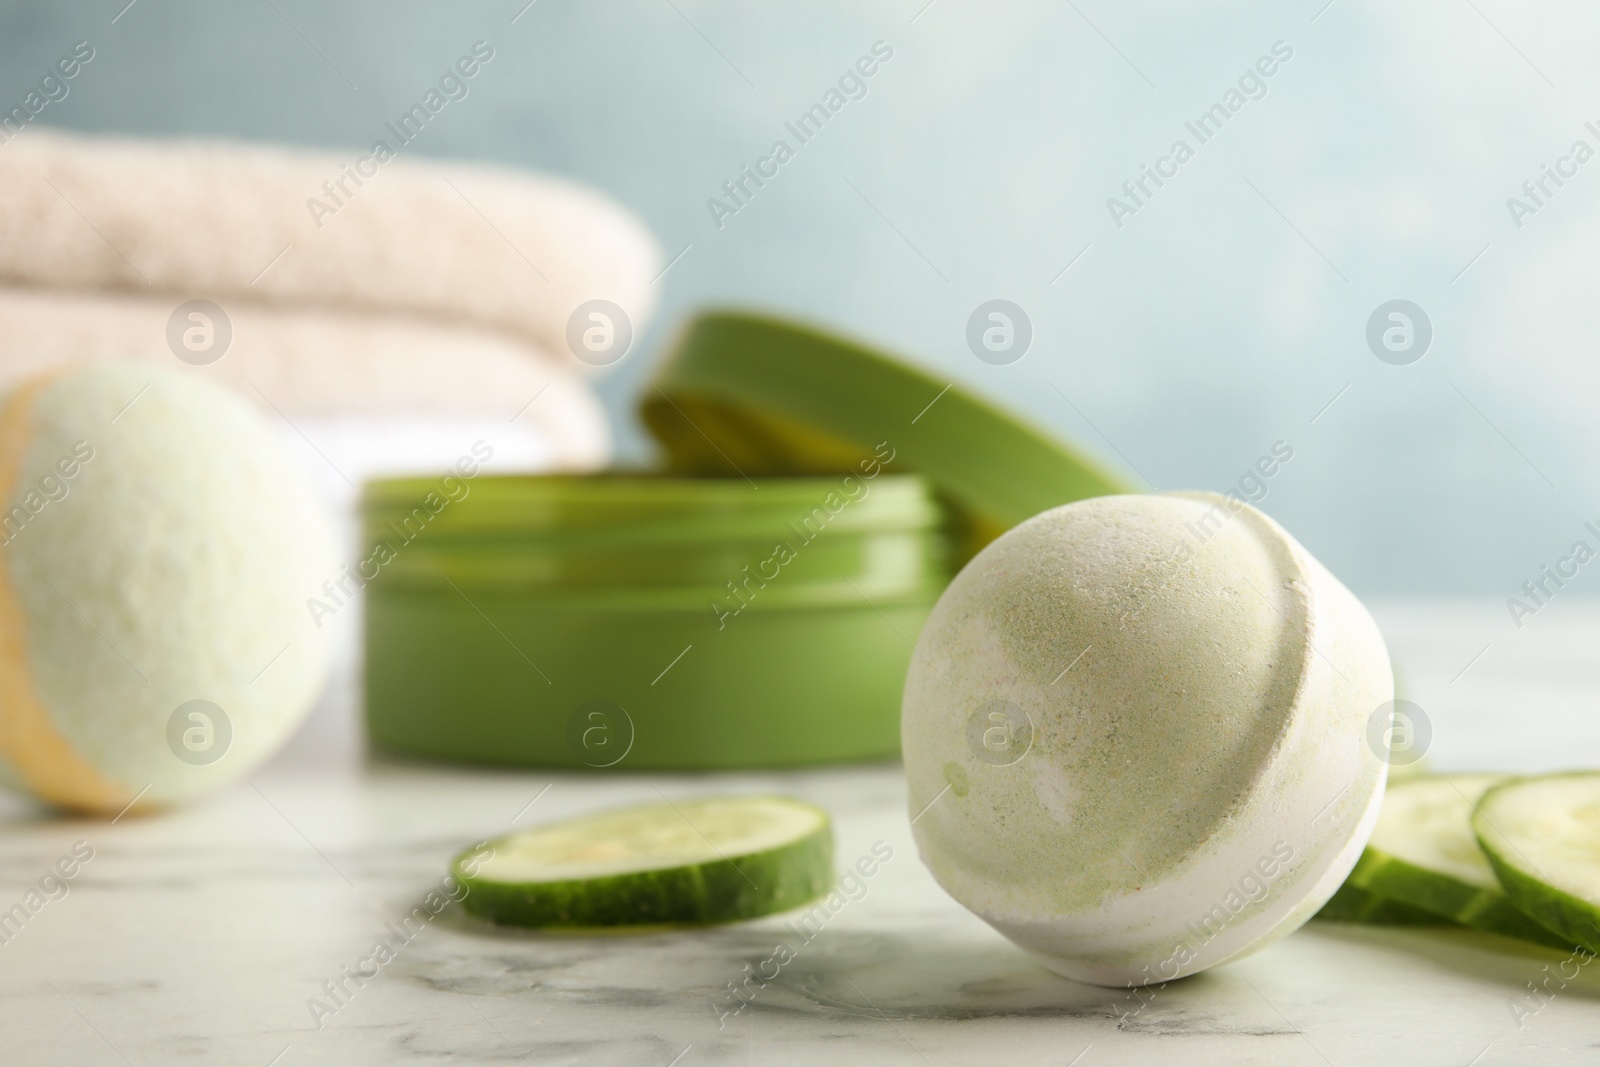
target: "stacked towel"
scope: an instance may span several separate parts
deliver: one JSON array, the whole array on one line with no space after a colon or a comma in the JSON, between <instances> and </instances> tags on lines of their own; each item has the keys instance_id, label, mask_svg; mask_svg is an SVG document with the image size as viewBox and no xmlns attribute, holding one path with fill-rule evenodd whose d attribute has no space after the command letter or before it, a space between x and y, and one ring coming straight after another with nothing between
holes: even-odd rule
<instances>
[{"instance_id":1,"label":"stacked towel","mask_svg":"<svg viewBox=\"0 0 1600 1067\"><path fill-rule=\"evenodd\" d=\"M190 371L238 391L298 426L323 426L341 421L373 422L387 416L425 422L472 422L532 428L548 445L551 468L591 469L605 464L610 446L603 414L590 389L570 367L503 334L466 324L452 326L399 314L382 317L332 310L283 308L233 302L227 311L232 338L223 357L195 366L176 359L166 336L175 301L142 295L0 288L0 374L7 378L23 377L69 363L109 358L135 359Z\"/></svg>"},{"instance_id":2,"label":"stacked towel","mask_svg":"<svg viewBox=\"0 0 1600 1067\"><path fill-rule=\"evenodd\" d=\"M603 197L570 183L478 167L444 166L401 160L365 166L335 156L203 143L158 144L85 138L32 129L0 151L0 188L6 192L6 210L0 213L0 280L31 287L156 292L210 298L225 307L237 300L300 308L317 307L471 322L566 355L566 324L574 309L593 298L621 306L637 325L653 310L652 281L660 266L657 245L635 220Z\"/></svg>"},{"instance_id":3,"label":"stacked towel","mask_svg":"<svg viewBox=\"0 0 1600 1067\"><path fill-rule=\"evenodd\" d=\"M304 424L385 418L514 425L543 439L542 446L519 450L527 467L592 468L606 461L610 442L598 405L578 376L587 366L568 350L568 322L580 305L600 298L620 307L637 333L651 310L660 250L636 220L600 195L570 183L476 166L447 166L204 143L163 144L92 138L33 128L0 149L0 184L8 203L0 218L0 384L60 363L107 357L144 359L210 376L282 415L308 442L316 437ZM220 306L233 336L220 360L195 366L168 343L169 321L179 305L195 298Z\"/></svg>"}]
</instances>

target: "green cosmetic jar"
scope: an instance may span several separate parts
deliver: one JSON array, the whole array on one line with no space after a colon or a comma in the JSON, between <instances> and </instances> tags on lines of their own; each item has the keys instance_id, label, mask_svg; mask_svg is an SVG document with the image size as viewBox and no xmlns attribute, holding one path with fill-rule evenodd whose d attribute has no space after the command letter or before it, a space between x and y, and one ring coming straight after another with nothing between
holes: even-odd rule
<instances>
[{"instance_id":1,"label":"green cosmetic jar","mask_svg":"<svg viewBox=\"0 0 1600 1067\"><path fill-rule=\"evenodd\" d=\"M369 736L377 749L432 758L523 766L665 770L783 766L895 757L898 751L898 708L903 681L920 627L952 574L945 512L921 476L899 473L888 443L823 477L680 477L640 473L387 480L368 483L362 501L366 626L366 710Z\"/></svg>"}]
</instances>

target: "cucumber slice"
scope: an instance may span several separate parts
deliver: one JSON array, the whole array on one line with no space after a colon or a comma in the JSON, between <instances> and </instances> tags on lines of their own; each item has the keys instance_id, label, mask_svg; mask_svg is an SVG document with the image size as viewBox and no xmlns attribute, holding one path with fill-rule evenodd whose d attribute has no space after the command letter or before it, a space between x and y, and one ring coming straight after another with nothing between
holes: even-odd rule
<instances>
[{"instance_id":1,"label":"cucumber slice","mask_svg":"<svg viewBox=\"0 0 1600 1067\"><path fill-rule=\"evenodd\" d=\"M1397 926L1455 926L1451 920L1408 904L1386 898L1367 890L1359 888L1346 882L1312 918L1318 921Z\"/></svg>"},{"instance_id":2,"label":"cucumber slice","mask_svg":"<svg viewBox=\"0 0 1600 1067\"><path fill-rule=\"evenodd\" d=\"M1477 805L1471 824L1483 849L1510 898L1527 913L1560 936L1564 944L1575 944L1590 952L1600 951L1600 772L1575 772L1509 780L1485 793Z\"/></svg>"},{"instance_id":3,"label":"cucumber slice","mask_svg":"<svg viewBox=\"0 0 1600 1067\"><path fill-rule=\"evenodd\" d=\"M1348 878L1351 885L1484 931L1564 948L1572 946L1526 915L1507 895L1473 833L1472 808L1484 791L1504 779L1494 775L1427 776L1414 777L1390 785L1369 845Z\"/></svg>"},{"instance_id":4,"label":"cucumber slice","mask_svg":"<svg viewBox=\"0 0 1600 1067\"><path fill-rule=\"evenodd\" d=\"M519 926L568 928L729 922L787 910L822 896L832 879L833 839L828 813L812 805L780 796L712 798L622 809L522 830L463 852L452 864L452 873L465 886L464 910L493 922Z\"/></svg>"}]
</instances>

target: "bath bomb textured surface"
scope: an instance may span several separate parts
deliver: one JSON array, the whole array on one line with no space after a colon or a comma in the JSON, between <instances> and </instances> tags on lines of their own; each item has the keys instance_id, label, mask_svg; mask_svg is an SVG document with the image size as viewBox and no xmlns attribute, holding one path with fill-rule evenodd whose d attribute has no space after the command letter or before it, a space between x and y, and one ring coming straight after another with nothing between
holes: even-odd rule
<instances>
[{"instance_id":1,"label":"bath bomb textured surface","mask_svg":"<svg viewBox=\"0 0 1600 1067\"><path fill-rule=\"evenodd\" d=\"M308 711L326 678L331 630L314 627L304 601L340 572L330 525L300 468L284 450L278 435L245 401L203 381L134 364L105 363L17 385L0 404L0 735L0 759L10 780L41 798L66 808L115 813L137 796L139 808L168 805L245 772L270 754Z\"/></svg>"},{"instance_id":2,"label":"bath bomb textured surface","mask_svg":"<svg viewBox=\"0 0 1600 1067\"><path fill-rule=\"evenodd\" d=\"M912 826L924 861L947 891L1049 967L1071 978L1106 985L1148 984L1185 976L1255 949L1291 931L1317 911L1352 868L1376 819L1387 767L1364 741L1368 720L1394 693L1389 659L1376 625L1357 599L1272 520L1249 506L1212 494L1102 496L1045 512L1008 532L974 559L946 590L920 637L904 696L902 734L913 815L928 806Z\"/></svg>"}]
</instances>

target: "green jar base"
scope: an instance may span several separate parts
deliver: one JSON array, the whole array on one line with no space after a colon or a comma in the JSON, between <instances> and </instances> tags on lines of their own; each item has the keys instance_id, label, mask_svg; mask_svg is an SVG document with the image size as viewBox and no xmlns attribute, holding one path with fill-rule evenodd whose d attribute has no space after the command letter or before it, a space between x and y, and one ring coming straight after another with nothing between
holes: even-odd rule
<instances>
[{"instance_id":1,"label":"green jar base","mask_svg":"<svg viewBox=\"0 0 1600 1067\"><path fill-rule=\"evenodd\" d=\"M712 610L622 611L499 595L374 590L369 593L366 627L366 719L371 743L388 752L479 764L621 771L765 768L897 758L900 700L913 643L937 596L937 587L917 601L765 610L755 603L719 624Z\"/></svg>"}]
</instances>

